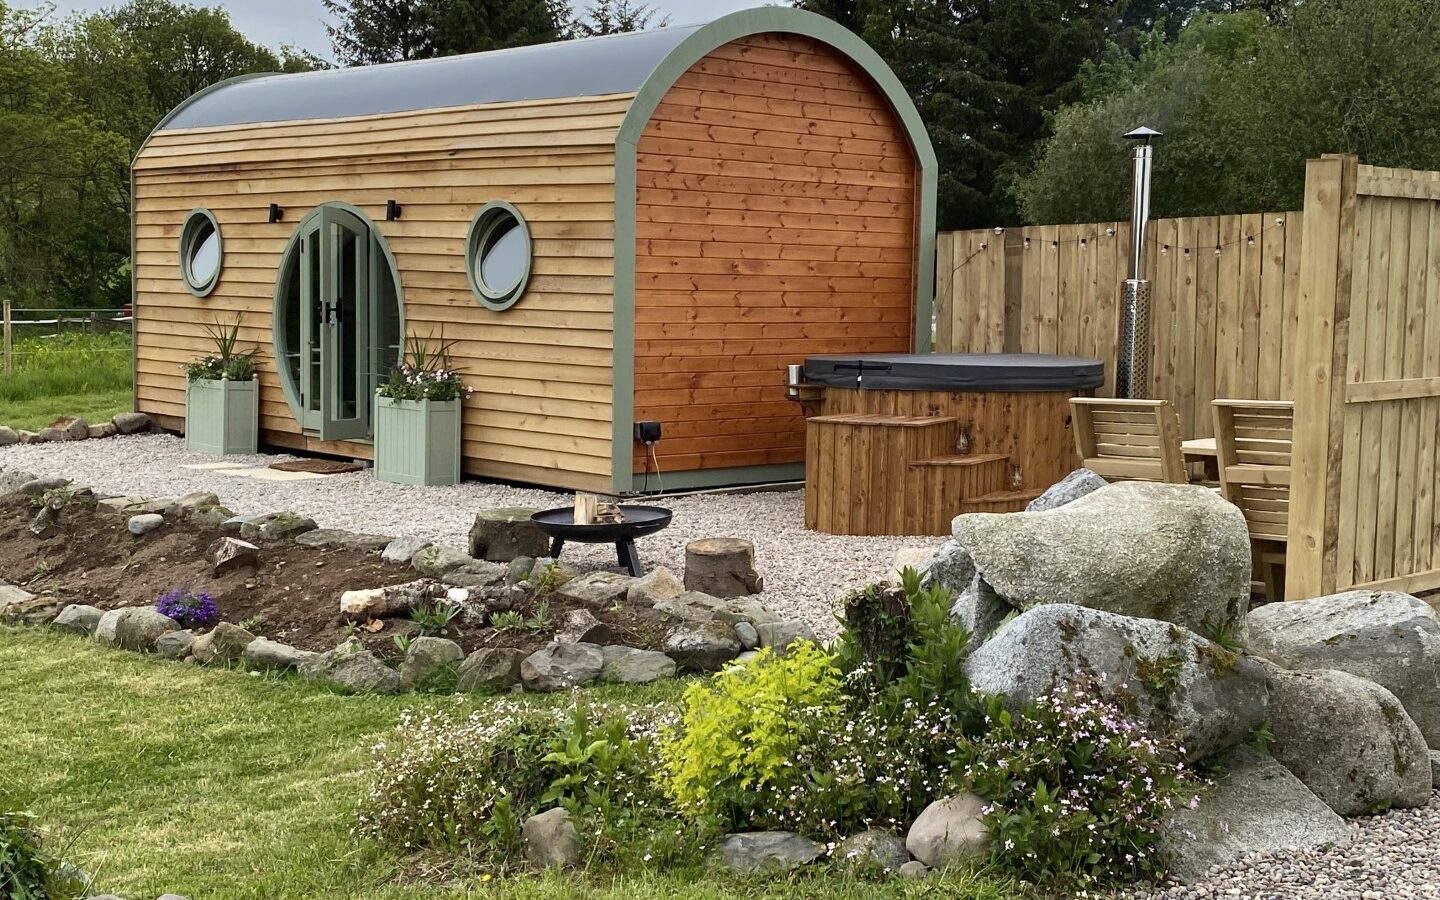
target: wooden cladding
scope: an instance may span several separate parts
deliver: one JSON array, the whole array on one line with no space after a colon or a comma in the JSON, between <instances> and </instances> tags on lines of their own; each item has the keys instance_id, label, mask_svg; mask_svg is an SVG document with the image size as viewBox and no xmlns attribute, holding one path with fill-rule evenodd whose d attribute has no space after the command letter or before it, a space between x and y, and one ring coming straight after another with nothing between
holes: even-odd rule
<instances>
[{"instance_id":1,"label":"wooden cladding","mask_svg":"<svg viewBox=\"0 0 1440 900\"><path fill-rule=\"evenodd\" d=\"M1174 403L1185 440L1214 434L1209 403L1215 399L1291 399L1298 314L1303 214L1284 212L1156 220L1151 225L1145 270L1151 281L1152 337L1149 396ZM1129 267L1129 224L1122 222L1045 226L941 234L938 243L936 348L941 352L1042 352L1098 358L1105 363L1106 383L1099 394L1113 397L1117 356L1119 301Z\"/></svg>"},{"instance_id":2,"label":"wooden cladding","mask_svg":"<svg viewBox=\"0 0 1440 900\"><path fill-rule=\"evenodd\" d=\"M799 406L786 400L785 366L817 353L903 352L912 348L919 170L902 125L863 71L837 51L798 35L764 34L729 43L703 58L679 79L655 112L637 147L637 245L635 307L635 419L661 421L665 437L657 447L661 471L716 469L804 461L805 429ZM637 451L634 471L645 472L649 459Z\"/></svg>"},{"instance_id":3,"label":"wooden cladding","mask_svg":"<svg viewBox=\"0 0 1440 900\"><path fill-rule=\"evenodd\" d=\"M626 95L419 112L341 120L160 132L135 164L137 393L140 409L170 422L184 415L182 362L206 350L205 324L243 314L242 342L261 348L261 439L270 444L362 456L371 455L368 443L323 444L304 435L285 402L272 357L273 297L282 254L296 224L312 207L343 200L366 212L394 255L403 293L407 334L454 340L457 360L476 393L464 406L463 469L473 475L606 491L611 483L611 408L613 387L614 135L631 101ZM496 313L477 304L466 280L465 245L470 219L487 201L508 200L524 213L534 241L532 274L526 294L513 309ZM197 206L212 210L225 233L225 266L213 295L200 302L180 282L175 252L184 215ZM388 199L403 203L403 219L383 221ZM272 202L286 210L285 222L269 225L266 212Z\"/></svg>"}]
</instances>

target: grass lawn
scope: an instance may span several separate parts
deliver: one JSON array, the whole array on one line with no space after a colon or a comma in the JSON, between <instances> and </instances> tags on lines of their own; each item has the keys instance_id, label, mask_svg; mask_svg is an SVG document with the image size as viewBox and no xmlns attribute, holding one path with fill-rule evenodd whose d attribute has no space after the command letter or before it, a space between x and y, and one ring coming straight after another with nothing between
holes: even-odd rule
<instances>
[{"instance_id":1,"label":"grass lawn","mask_svg":"<svg viewBox=\"0 0 1440 900\"><path fill-rule=\"evenodd\" d=\"M964 872L922 881L864 881L836 875L812 874L766 880L741 880L716 872L593 872L586 875L513 878L503 883L433 874L436 868L350 836L349 830L367 781L368 746L394 726L402 709L449 709L463 716L486 705L485 698L418 696L392 698L341 696L290 677L253 677L242 671L201 669L104 649L80 638L35 630L0 628L0 794L29 808L53 834L53 846L96 877L97 887L135 900L173 891L200 900L319 898L394 900L409 898L772 898L816 897L861 900L931 896L1007 900L1025 895L1007 883ZM597 689L589 696L609 700L665 700L679 695L678 681L642 693L626 688Z\"/></svg>"},{"instance_id":2,"label":"grass lawn","mask_svg":"<svg viewBox=\"0 0 1440 900\"><path fill-rule=\"evenodd\" d=\"M72 394L48 395L22 400L0 400L0 423L18 429L37 431L49 425L60 415L76 415L93 425L105 423L118 413L131 411L133 404L132 391L128 388Z\"/></svg>"},{"instance_id":3,"label":"grass lawn","mask_svg":"<svg viewBox=\"0 0 1440 900\"><path fill-rule=\"evenodd\" d=\"M131 340L128 332L80 333L18 339L15 346L16 369L12 374L0 377L0 425L34 431L47 426L60 415L78 415L94 425L107 421L115 414L132 409Z\"/></svg>"}]
</instances>

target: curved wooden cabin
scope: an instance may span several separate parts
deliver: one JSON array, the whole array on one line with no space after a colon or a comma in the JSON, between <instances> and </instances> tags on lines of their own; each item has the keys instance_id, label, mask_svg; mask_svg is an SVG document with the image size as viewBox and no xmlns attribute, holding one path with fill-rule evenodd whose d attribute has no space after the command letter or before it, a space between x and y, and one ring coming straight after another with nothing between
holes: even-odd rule
<instances>
[{"instance_id":1,"label":"curved wooden cabin","mask_svg":"<svg viewBox=\"0 0 1440 900\"><path fill-rule=\"evenodd\" d=\"M654 453L667 488L798 478L806 447L800 407L787 401L785 367L817 353L904 352L928 342L933 276L935 159L917 113L890 70L858 38L826 19L787 8L740 12L708 24L420 62L229 81L201 93L170 114L143 147L134 164L136 408L176 431L184 429L184 362L208 349L204 326L242 316L242 340L262 351L261 441L283 447L369 459L373 387L394 362L404 335L450 339L473 394L464 411L463 468L470 475L564 488L624 492L640 487L650 453L633 439L636 421L660 421L664 433ZM206 281L206 270L218 249L218 275Z\"/></svg>"}]
</instances>

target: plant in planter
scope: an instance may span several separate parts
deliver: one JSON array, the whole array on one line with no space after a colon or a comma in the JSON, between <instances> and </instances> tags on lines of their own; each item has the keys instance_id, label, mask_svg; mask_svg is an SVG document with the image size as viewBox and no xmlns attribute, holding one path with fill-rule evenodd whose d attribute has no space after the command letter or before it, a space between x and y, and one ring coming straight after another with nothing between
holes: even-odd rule
<instances>
[{"instance_id":1,"label":"plant in planter","mask_svg":"<svg viewBox=\"0 0 1440 900\"><path fill-rule=\"evenodd\" d=\"M186 444L189 449L199 452L217 454L256 454L258 442L258 406L259 392L257 350L237 351L240 320L238 315L233 323L206 326L206 331L215 346L215 352L185 364L187 379Z\"/></svg>"},{"instance_id":2,"label":"plant in planter","mask_svg":"<svg viewBox=\"0 0 1440 900\"><path fill-rule=\"evenodd\" d=\"M401 484L436 485L456 484L460 479L461 403L474 389L463 386L459 372L451 365L450 350L455 343L412 338L407 343L405 358L378 387L374 420L375 442L375 469L378 480Z\"/></svg>"}]
</instances>

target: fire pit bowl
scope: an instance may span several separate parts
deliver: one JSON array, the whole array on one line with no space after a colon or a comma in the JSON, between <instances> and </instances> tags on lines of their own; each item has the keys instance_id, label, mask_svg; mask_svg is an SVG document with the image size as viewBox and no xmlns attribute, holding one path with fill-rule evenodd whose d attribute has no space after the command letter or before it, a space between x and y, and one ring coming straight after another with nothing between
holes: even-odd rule
<instances>
[{"instance_id":1,"label":"fire pit bowl","mask_svg":"<svg viewBox=\"0 0 1440 900\"><path fill-rule=\"evenodd\" d=\"M643 573L634 541L638 538L660 532L672 522L673 514L671 510L659 507L640 505L620 505L619 509L624 519L621 523L581 525L574 523L574 508L564 507L538 512L531 516L531 521L552 539L550 557L558 560L567 541L595 544L614 543L619 561L633 577L640 577Z\"/></svg>"}]
</instances>

